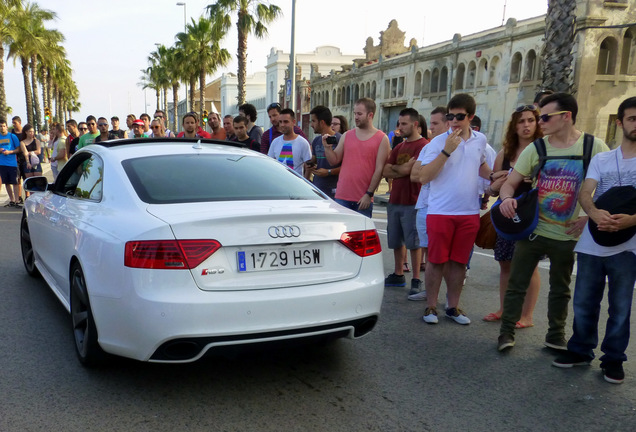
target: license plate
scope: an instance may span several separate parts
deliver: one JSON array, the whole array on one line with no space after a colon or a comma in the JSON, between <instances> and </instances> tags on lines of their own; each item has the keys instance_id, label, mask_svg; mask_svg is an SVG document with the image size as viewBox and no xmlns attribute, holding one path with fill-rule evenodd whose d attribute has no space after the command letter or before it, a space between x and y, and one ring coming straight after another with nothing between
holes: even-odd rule
<instances>
[{"instance_id":1,"label":"license plate","mask_svg":"<svg viewBox=\"0 0 636 432\"><path fill-rule=\"evenodd\" d=\"M267 271L286 269L318 267L323 266L321 248L286 248L284 249L275 249L255 250L241 251L237 252L238 272Z\"/></svg>"}]
</instances>

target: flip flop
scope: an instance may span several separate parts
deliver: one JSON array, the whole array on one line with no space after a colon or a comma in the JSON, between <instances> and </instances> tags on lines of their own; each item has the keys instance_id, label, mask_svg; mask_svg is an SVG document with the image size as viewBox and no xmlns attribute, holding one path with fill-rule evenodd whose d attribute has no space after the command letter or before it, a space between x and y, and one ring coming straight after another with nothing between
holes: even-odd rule
<instances>
[{"instance_id":1,"label":"flip flop","mask_svg":"<svg viewBox=\"0 0 636 432\"><path fill-rule=\"evenodd\" d=\"M403 265L403 272L410 272L409 264L406 261Z\"/></svg>"},{"instance_id":2,"label":"flip flop","mask_svg":"<svg viewBox=\"0 0 636 432\"><path fill-rule=\"evenodd\" d=\"M483 321L490 322L495 322L500 320L501 318L501 316L500 316L495 313L489 313L489 314L484 317L483 316Z\"/></svg>"},{"instance_id":3,"label":"flip flop","mask_svg":"<svg viewBox=\"0 0 636 432\"><path fill-rule=\"evenodd\" d=\"M421 263L420 266L420 270L421 272L425 271L426 267L426 264L425 263Z\"/></svg>"},{"instance_id":4,"label":"flip flop","mask_svg":"<svg viewBox=\"0 0 636 432\"><path fill-rule=\"evenodd\" d=\"M515 328L518 329L520 329L534 327L534 324L531 324L525 325L520 322L518 322L515 324Z\"/></svg>"}]
</instances>

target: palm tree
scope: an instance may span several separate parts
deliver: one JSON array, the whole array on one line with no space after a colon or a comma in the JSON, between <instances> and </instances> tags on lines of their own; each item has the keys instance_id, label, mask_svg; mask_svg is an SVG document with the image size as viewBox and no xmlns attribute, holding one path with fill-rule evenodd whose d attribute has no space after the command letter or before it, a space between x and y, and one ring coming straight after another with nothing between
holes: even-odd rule
<instances>
[{"instance_id":1,"label":"palm tree","mask_svg":"<svg viewBox=\"0 0 636 432\"><path fill-rule=\"evenodd\" d=\"M52 59L55 54L59 52L59 45L57 44L64 40L64 36L59 31L46 29L42 26L39 26L34 29L34 33L41 39L46 49L37 53L33 52L32 51L30 59L31 81L33 89L34 108L36 129L39 130L41 117L40 116L41 111L38 93L38 61L46 57ZM46 99L42 101L46 104Z\"/></svg>"},{"instance_id":2,"label":"palm tree","mask_svg":"<svg viewBox=\"0 0 636 432\"><path fill-rule=\"evenodd\" d=\"M226 32L221 28L213 26L212 20L201 17L195 23L194 18L191 24L187 25L186 31L187 35L187 48L190 53L189 60L195 70L199 80L199 86L200 118L203 118L203 112L205 108L204 101L204 96L207 74L213 74L217 70L219 66L226 66L230 59L230 55L228 51L220 48L219 42Z\"/></svg>"},{"instance_id":3,"label":"palm tree","mask_svg":"<svg viewBox=\"0 0 636 432\"><path fill-rule=\"evenodd\" d=\"M149 66L148 68L141 70L142 74L139 84L143 89L151 89L155 91L156 97L156 108L160 110L160 91L161 87L159 83L158 76L158 67Z\"/></svg>"},{"instance_id":4,"label":"palm tree","mask_svg":"<svg viewBox=\"0 0 636 432\"><path fill-rule=\"evenodd\" d=\"M176 35L176 49L175 57L180 67L183 80L188 82L189 86L189 104L188 111L193 112L194 110L194 103L195 87L198 74L197 68L190 60L194 53L194 44L191 42L189 33L185 32L181 32Z\"/></svg>"},{"instance_id":5,"label":"palm tree","mask_svg":"<svg viewBox=\"0 0 636 432\"><path fill-rule=\"evenodd\" d=\"M575 23L575 14L576 2L569 0L549 0L548 9L546 17L546 26L545 39L542 51L543 63L543 73L542 88L560 92L570 92L572 88L572 71Z\"/></svg>"},{"instance_id":6,"label":"palm tree","mask_svg":"<svg viewBox=\"0 0 636 432\"><path fill-rule=\"evenodd\" d=\"M183 74L182 70L181 63L177 61L177 47L172 47L167 50L165 58L166 74L172 88L173 102L173 109L174 123L172 126L175 131L178 129L179 120L178 111L178 106L179 96L178 91Z\"/></svg>"},{"instance_id":7,"label":"palm tree","mask_svg":"<svg viewBox=\"0 0 636 432\"><path fill-rule=\"evenodd\" d=\"M157 76L157 83L163 92L163 109L165 110L167 106L167 92L171 83L168 75L167 68L166 58L168 54L168 49L163 45L159 45L156 51L152 51L148 59L152 67L156 68L155 72Z\"/></svg>"},{"instance_id":8,"label":"palm tree","mask_svg":"<svg viewBox=\"0 0 636 432\"><path fill-rule=\"evenodd\" d=\"M24 83L28 123L38 126L37 118L34 118L34 103L32 89L29 77L29 63L31 56L44 51L46 46L39 30L43 25L44 21L48 21L53 19L57 16L54 12L41 8L35 3L27 3L23 5L21 4L14 10L14 14L11 19L15 21L12 41L9 45L9 52L8 57L13 58L15 62L19 58L21 64Z\"/></svg>"},{"instance_id":9,"label":"palm tree","mask_svg":"<svg viewBox=\"0 0 636 432\"><path fill-rule=\"evenodd\" d=\"M4 67L5 45L10 45L13 40L15 25L14 17L18 7L20 4L20 0L2 0L0 3L0 118L5 119L8 112L8 108L6 104L6 93L4 81Z\"/></svg>"},{"instance_id":10,"label":"palm tree","mask_svg":"<svg viewBox=\"0 0 636 432\"><path fill-rule=\"evenodd\" d=\"M264 1L256 0L217 0L216 3L207 6L208 12L215 26L221 28L225 32L232 26L231 16L235 11L237 15L236 25L238 33L238 47L237 51L238 61L238 105L245 103L246 91L247 40L248 34L253 34L259 38L264 38L267 34L267 29L265 25L270 23L282 15L282 9L277 6Z\"/></svg>"}]
</instances>

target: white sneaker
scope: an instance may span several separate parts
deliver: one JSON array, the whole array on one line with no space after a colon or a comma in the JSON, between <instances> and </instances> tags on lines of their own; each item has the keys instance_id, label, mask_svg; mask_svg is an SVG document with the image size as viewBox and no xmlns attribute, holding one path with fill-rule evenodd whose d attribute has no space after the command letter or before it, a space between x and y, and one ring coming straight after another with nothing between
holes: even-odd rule
<instances>
[{"instance_id":1,"label":"white sneaker","mask_svg":"<svg viewBox=\"0 0 636 432\"><path fill-rule=\"evenodd\" d=\"M471 322L469 318L465 315L461 309L455 308L450 308L446 310L446 317L452 319L459 324L463 325L467 325Z\"/></svg>"},{"instance_id":2,"label":"white sneaker","mask_svg":"<svg viewBox=\"0 0 636 432\"><path fill-rule=\"evenodd\" d=\"M428 308L428 306L425 310L425 313L423 317L424 322L428 323L429 324L437 324L438 322L437 312L435 308Z\"/></svg>"},{"instance_id":3,"label":"white sneaker","mask_svg":"<svg viewBox=\"0 0 636 432\"><path fill-rule=\"evenodd\" d=\"M427 299L426 292L426 290L423 290L419 292L411 295L408 295L408 300L415 301L423 301Z\"/></svg>"}]
</instances>

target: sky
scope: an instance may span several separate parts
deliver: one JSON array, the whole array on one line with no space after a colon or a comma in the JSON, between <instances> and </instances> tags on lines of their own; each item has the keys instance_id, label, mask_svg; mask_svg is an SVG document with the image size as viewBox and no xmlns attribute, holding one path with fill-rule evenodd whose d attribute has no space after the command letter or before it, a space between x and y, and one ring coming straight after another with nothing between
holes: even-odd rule
<instances>
[{"instance_id":1,"label":"sky","mask_svg":"<svg viewBox=\"0 0 636 432\"><path fill-rule=\"evenodd\" d=\"M148 55L156 49L155 43L173 46L176 34L184 29L184 7L176 5L177 0L112 0L108 1L80 0L30 0L57 13L57 19L46 26L62 32L67 40L63 43L74 72L73 76L80 93L81 110L72 117L82 119L90 114L109 118L114 114L123 119L129 113L154 112L156 98L153 90L144 91L140 85L142 70L148 67ZM312 52L318 46L329 45L339 47L343 54L363 55L363 48L370 35L378 45L380 32L386 30L391 19L396 19L401 30L406 32L405 46L414 37L420 47L452 39L455 33L466 35L497 27L510 18L520 20L546 14L548 0L454 0L448 3L428 0L296 0L296 53ZM270 32L262 41L253 36L248 37L248 74L264 70L272 46L289 53L291 44L292 0L274 0L269 2L280 6L284 15L268 27ZM24 88L19 61L15 66L10 58L5 64L5 82L8 104L13 110L13 115L20 115L26 122ZM234 25L221 44L232 56L231 63L208 78L208 82L226 72L236 72L237 37ZM214 0L185 0L186 20L197 19ZM185 95L182 85L180 99ZM170 92L167 100L173 100Z\"/></svg>"}]
</instances>

